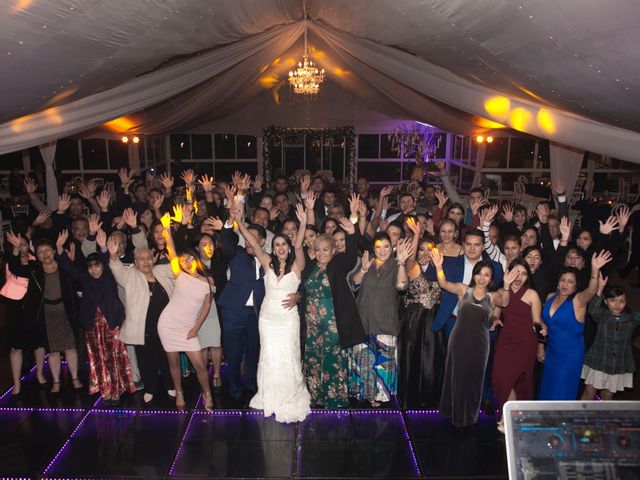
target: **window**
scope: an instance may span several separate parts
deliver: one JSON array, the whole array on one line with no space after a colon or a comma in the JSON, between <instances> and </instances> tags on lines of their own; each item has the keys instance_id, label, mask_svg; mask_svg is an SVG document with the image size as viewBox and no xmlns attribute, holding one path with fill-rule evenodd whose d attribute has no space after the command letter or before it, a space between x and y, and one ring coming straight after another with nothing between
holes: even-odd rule
<instances>
[{"instance_id":1,"label":"window","mask_svg":"<svg viewBox=\"0 0 640 480\"><path fill-rule=\"evenodd\" d=\"M15 168L22 170L23 168L22 154L21 150L16 152L8 153L9 154L0 155L0 165L3 170L11 170Z\"/></svg>"},{"instance_id":2,"label":"window","mask_svg":"<svg viewBox=\"0 0 640 480\"><path fill-rule=\"evenodd\" d=\"M41 165L42 166L37 168L44 168L44 164L40 150L38 147L33 147L29 149L30 167L31 170L35 170L37 165Z\"/></svg>"},{"instance_id":3,"label":"window","mask_svg":"<svg viewBox=\"0 0 640 480\"><path fill-rule=\"evenodd\" d=\"M399 158L399 152L394 152L391 147L391 142L388 134L381 134L380 137L381 143L380 154L380 158Z\"/></svg>"},{"instance_id":4,"label":"window","mask_svg":"<svg viewBox=\"0 0 640 480\"><path fill-rule=\"evenodd\" d=\"M486 143L486 151L485 162L483 166L485 168L507 168L507 158L509 138L501 137L496 137L492 143Z\"/></svg>"},{"instance_id":5,"label":"window","mask_svg":"<svg viewBox=\"0 0 640 480\"><path fill-rule=\"evenodd\" d=\"M190 134L171 134L170 137L171 157L174 159L187 159L191 158L191 153Z\"/></svg>"},{"instance_id":6,"label":"window","mask_svg":"<svg viewBox=\"0 0 640 480\"><path fill-rule=\"evenodd\" d=\"M257 137L253 136L243 135L237 135L236 139L237 147L237 158L242 159L257 159Z\"/></svg>"},{"instance_id":7,"label":"window","mask_svg":"<svg viewBox=\"0 0 640 480\"><path fill-rule=\"evenodd\" d=\"M392 183L401 181L401 176L402 162L378 162L358 161L358 176L367 178L371 182L387 182Z\"/></svg>"},{"instance_id":8,"label":"window","mask_svg":"<svg viewBox=\"0 0 640 480\"><path fill-rule=\"evenodd\" d=\"M509 168L533 168L533 159L535 147L535 142L534 140L518 138L511 138Z\"/></svg>"},{"instance_id":9,"label":"window","mask_svg":"<svg viewBox=\"0 0 640 480\"><path fill-rule=\"evenodd\" d=\"M109 168L114 170L118 170L121 168L129 168L129 144L126 144L121 141L117 140L108 140L109 158Z\"/></svg>"},{"instance_id":10,"label":"window","mask_svg":"<svg viewBox=\"0 0 640 480\"><path fill-rule=\"evenodd\" d=\"M191 150L191 159L213 159L213 153L212 138L210 134L190 134Z\"/></svg>"},{"instance_id":11,"label":"window","mask_svg":"<svg viewBox=\"0 0 640 480\"><path fill-rule=\"evenodd\" d=\"M76 140L66 139L62 139L57 141L55 156L55 166L57 170L80 170L80 161L79 156L78 143Z\"/></svg>"},{"instance_id":12,"label":"window","mask_svg":"<svg viewBox=\"0 0 640 480\"><path fill-rule=\"evenodd\" d=\"M257 162L244 162L240 163L236 162L215 162L214 167L214 174L216 179L225 179L229 180L234 172L237 170L241 170L243 173L247 173L253 177L257 174Z\"/></svg>"},{"instance_id":13,"label":"window","mask_svg":"<svg viewBox=\"0 0 640 480\"><path fill-rule=\"evenodd\" d=\"M541 169L550 169L550 162L549 145L549 141L538 141L538 156L536 166L536 168ZM583 168L586 168L585 162L583 160Z\"/></svg>"},{"instance_id":14,"label":"window","mask_svg":"<svg viewBox=\"0 0 640 480\"><path fill-rule=\"evenodd\" d=\"M85 170L105 170L109 169L107 151L107 144L105 139L86 139L81 141L83 158L83 166Z\"/></svg>"},{"instance_id":15,"label":"window","mask_svg":"<svg viewBox=\"0 0 640 480\"><path fill-rule=\"evenodd\" d=\"M235 135L229 134L215 134L214 138L215 152L215 159L236 159L235 144Z\"/></svg>"},{"instance_id":16,"label":"window","mask_svg":"<svg viewBox=\"0 0 640 480\"><path fill-rule=\"evenodd\" d=\"M375 134L358 134L358 158L379 158L379 135Z\"/></svg>"}]
</instances>

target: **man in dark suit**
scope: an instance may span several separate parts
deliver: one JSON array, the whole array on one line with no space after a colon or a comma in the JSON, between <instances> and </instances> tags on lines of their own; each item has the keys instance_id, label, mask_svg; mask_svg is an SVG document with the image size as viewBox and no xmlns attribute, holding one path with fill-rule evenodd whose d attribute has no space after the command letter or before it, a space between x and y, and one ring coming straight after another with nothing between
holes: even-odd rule
<instances>
[{"instance_id":1,"label":"man in dark suit","mask_svg":"<svg viewBox=\"0 0 640 480\"><path fill-rule=\"evenodd\" d=\"M224 350L229 369L229 393L235 400L240 400L245 389L249 395L257 391L257 367L259 356L259 341L258 318L261 304L265 294L265 290L263 278L264 272L255 256L253 249L249 244L245 247L238 246L238 236L227 222L221 233L221 248L230 268L230 277L223 291L218 298L217 304L221 307L224 336ZM251 224L248 228L249 232L257 237L261 245L265 244L266 232L261 225ZM241 379L240 366L244 354L245 372L244 379Z\"/></svg>"},{"instance_id":2,"label":"man in dark suit","mask_svg":"<svg viewBox=\"0 0 640 480\"><path fill-rule=\"evenodd\" d=\"M497 286L502 283L503 271L501 264L490 259L487 255L483 256L484 236L483 232L477 229L472 229L465 234L463 244L463 255L456 257L445 257L443 267L444 272L448 281L469 284L474 266L482 260L490 262L494 268L493 284ZM440 306L432 327L435 332L443 329L448 339L455 323L458 299L456 295L449 292L444 292L441 298ZM432 264L425 273L429 279L436 280L436 272Z\"/></svg>"}]
</instances>

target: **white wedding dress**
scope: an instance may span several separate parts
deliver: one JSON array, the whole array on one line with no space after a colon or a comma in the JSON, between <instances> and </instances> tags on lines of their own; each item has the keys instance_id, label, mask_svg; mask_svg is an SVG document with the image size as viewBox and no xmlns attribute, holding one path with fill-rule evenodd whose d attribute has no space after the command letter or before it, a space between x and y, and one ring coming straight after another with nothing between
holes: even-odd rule
<instances>
[{"instance_id":1,"label":"white wedding dress","mask_svg":"<svg viewBox=\"0 0 640 480\"><path fill-rule=\"evenodd\" d=\"M288 310L281 305L288 295L297 291L300 281L292 270L279 280L271 268L264 277L265 285L265 297L262 304L259 318L260 352L257 374L258 391L249 404L251 408L264 410L264 417L275 414L276 421L288 423L304 420L310 412L310 396L303 377L300 353L300 319L297 307Z\"/></svg>"}]
</instances>

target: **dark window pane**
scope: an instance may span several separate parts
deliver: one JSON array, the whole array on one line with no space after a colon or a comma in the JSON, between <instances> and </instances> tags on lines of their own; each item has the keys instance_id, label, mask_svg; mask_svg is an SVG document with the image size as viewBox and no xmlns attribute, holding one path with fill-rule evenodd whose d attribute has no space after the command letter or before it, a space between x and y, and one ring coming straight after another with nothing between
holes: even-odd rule
<instances>
[{"instance_id":1,"label":"dark window pane","mask_svg":"<svg viewBox=\"0 0 640 480\"><path fill-rule=\"evenodd\" d=\"M455 159L459 159L463 158L462 155L462 147L463 139L457 135L454 135L454 147L453 158Z\"/></svg>"},{"instance_id":2,"label":"dark window pane","mask_svg":"<svg viewBox=\"0 0 640 480\"><path fill-rule=\"evenodd\" d=\"M450 178L452 182L456 188L459 188L460 172L460 167L456 165L452 164L450 164L449 171Z\"/></svg>"},{"instance_id":3,"label":"dark window pane","mask_svg":"<svg viewBox=\"0 0 640 480\"><path fill-rule=\"evenodd\" d=\"M269 149L271 160L272 174L278 169L282 169L282 137L274 138L276 144L272 144Z\"/></svg>"},{"instance_id":4,"label":"dark window pane","mask_svg":"<svg viewBox=\"0 0 640 480\"><path fill-rule=\"evenodd\" d=\"M33 147L29 149L30 164L30 168L31 170L35 170L36 169L36 165L40 165L43 167L37 167L39 168L43 168L44 164L40 150L38 147Z\"/></svg>"},{"instance_id":5,"label":"dark window pane","mask_svg":"<svg viewBox=\"0 0 640 480\"><path fill-rule=\"evenodd\" d=\"M409 159L409 160L403 162L402 165L402 180L404 181L408 181L411 177L411 175L416 165L415 161L413 161Z\"/></svg>"},{"instance_id":6,"label":"dark window pane","mask_svg":"<svg viewBox=\"0 0 640 480\"><path fill-rule=\"evenodd\" d=\"M289 176L293 174L296 170L304 168L304 146L284 146L284 175Z\"/></svg>"},{"instance_id":7,"label":"dark window pane","mask_svg":"<svg viewBox=\"0 0 640 480\"><path fill-rule=\"evenodd\" d=\"M435 154L435 158L439 158L442 159L446 158L446 133L441 133L439 134L433 134L433 138L431 143L438 146ZM440 141L439 146L438 144L438 140Z\"/></svg>"},{"instance_id":8,"label":"dark window pane","mask_svg":"<svg viewBox=\"0 0 640 480\"><path fill-rule=\"evenodd\" d=\"M399 152L394 152L391 148L391 142L389 139L389 135L385 134L381 134L380 158L399 158Z\"/></svg>"},{"instance_id":9,"label":"dark window pane","mask_svg":"<svg viewBox=\"0 0 640 480\"><path fill-rule=\"evenodd\" d=\"M231 134L214 134L215 156L216 159L235 159L235 135Z\"/></svg>"},{"instance_id":10,"label":"dark window pane","mask_svg":"<svg viewBox=\"0 0 640 480\"><path fill-rule=\"evenodd\" d=\"M483 167L486 168L507 168L508 138L502 137L496 137L492 143L486 143L486 152L485 161Z\"/></svg>"},{"instance_id":11,"label":"dark window pane","mask_svg":"<svg viewBox=\"0 0 640 480\"><path fill-rule=\"evenodd\" d=\"M109 168L112 169L129 168L129 145L117 140L108 140L109 152ZM137 147L135 143L133 147Z\"/></svg>"},{"instance_id":12,"label":"dark window pane","mask_svg":"<svg viewBox=\"0 0 640 480\"><path fill-rule=\"evenodd\" d=\"M475 174L474 170L464 168L460 170L462 175L460 188L464 191L469 191L472 186Z\"/></svg>"},{"instance_id":13,"label":"dark window pane","mask_svg":"<svg viewBox=\"0 0 640 480\"><path fill-rule=\"evenodd\" d=\"M358 137L358 158L379 158L379 135L375 134L360 134Z\"/></svg>"},{"instance_id":14,"label":"dark window pane","mask_svg":"<svg viewBox=\"0 0 640 480\"><path fill-rule=\"evenodd\" d=\"M324 147L324 170L331 170L334 178L338 183L344 180L344 149L339 145L335 145L332 147Z\"/></svg>"},{"instance_id":15,"label":"dark window pane","mask_svg":"<svg viewBox=\"0 0 640 480\"><path fill-rule=\"evenodd\" d=\"M314 134L306 134L306 169L310 170L312 173L322 169L321 156L322 140L322 136L320 133ZM328 164L326 158L324 164ZM327 149L325 149L325 156L327 153Z\"/></svg>"},{"instance_id":16,"label":"dark window pane","mask_svg":"<svg viewBox=\"0 0 640 480\"><path fill-rule=\"evenodd\" d=\"M209 159L213 158L212 140L211 135L199 134L191 134L191 149L192 159Z\"/></svg>"},{"instance_id":17,"label":"dark window pane","mask_svg":"<svg viewBox=\"0 0 640 480\"><path fill-rule=\"evenodd\" d=\"M238 159L257 159L257 138L254 136L241 135L237 135L237 147Z\"/></svg>"},{"instance_id":18,"label":"dark window pane","mask_svg":"<svg viewBox=\"0 0 640 480\"><path fill-rule=\"evenodd\" d=\"M86 140L82 140L83 164L85 170L104 169L108 169L106 143L106 139L88 139Z\"/></svg>"},{"instance_id":19,"label":"dark window pane","mask_svg":"<svg viewBox=\"0 0 640 480\"><path fill-rule=\"evenodd\" d=\"M538 141L538 150L537 169L550 169L549 143L548 141ZM583 165L583 169L587 167Z\"/></svg>"},{"instance_id":20,"label":"dark window pane","mask_svg":"<svg viewBox=\"0 0 640 480\"><path fill-rule=\"evenodd\" d=\"M533 168L533 159L535 144L535 140L516 138L512 138L511 141L509 168Z\"/></svg>"},{"instance_id":21,"label":"dark window pane","mask_svg":"<svg viewBox=\"0 0 640 480\"><path fill-rule=\"evenodd\" d=\"M358 161L358 176L366 177L369 181L378 182L399 182L401 173L402 163L400 162L366 162Z\"/></svg>"},{"instance_id":22,"label":"dark window pane","mask_svg":"<svg viewBox=\"0 0 640 480\"><path fill-rule=\"evenodd\" d=\"M9 154L0 155L0 169L5 170L10 170L16 168L23 170L22 154L21 150L16 152L8 153Z\"/></svg>"},{"instance_id":23,"label":"dark window pane","mask_svg":"<svg viewBox=\"0 0 640 480\"><path fill-rule=\"evenodd\" d=\"M224 179L229 180L234 172L237 170L250 175L253 177L257 174L257 162L246 162L241 163L233 162L215 162L214 166L215 170L215 179Z\"/></svg>"},{"instance_id":24,"label":"dark window pane","mask_svg":"<svg viewBox=\"0 0 640 480\"><path fill-rule=\"evenodd\" d=\"M57 170L79 170L80 168L78 145L77 140L62 139L57 141L55 157L55 165ZM88 168L86 161L85 162L85 168Z\"/></svg>"},{"instance_id":25,"label":"dark window pane","mask_svg":"<svg viewBox=\"0 0 640 480\"><path fill-rule=\"evenodd\" d=\"M301 146L304 145L304 139L305 135L303 134L294 134L290 135L285 135L284 138L284 143L287 145Z\"/></svg>"},{"instance_id":26,"label":"dark window pane","mask_svg":"<svg viewBox=\"0 0 640 480\"><path fill-rule=\"evenodd\" d=\"M174 159L189 159L191 154L190 153L190 138L189 134L170 134L171 156Z\"/></svg>"},{"instance_id":27,"label":"dark window pane","mask_svg":"<svg viewBox=\"0 0 640 480\"><path fill-rule=\"evenodd\" d=\"M183 162L184 169L192 169L197 176L199 177L206 174L206 175L211 176L213 175L213 162Z\"/></svg>"},{"instance_id":28,"label":"dark window pane","mask_svg":"<svg viewBox=\"0 0 640 480\"><path fill-rule=\"evenodd\" d=\"M467 159L470 157L469 148L470 150L471 138L469 137L464 137L463 141L463 145L462 158Z\"/></svg>"}]
</instances>

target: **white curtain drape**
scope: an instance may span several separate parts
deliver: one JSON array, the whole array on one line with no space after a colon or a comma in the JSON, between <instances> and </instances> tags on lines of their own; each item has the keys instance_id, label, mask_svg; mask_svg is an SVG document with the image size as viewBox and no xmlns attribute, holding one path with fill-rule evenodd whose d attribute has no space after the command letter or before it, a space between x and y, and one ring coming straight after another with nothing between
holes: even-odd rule
<instances>
[{"instance_id":1,"label":"white curtain drape","mask_svg":"<svg viewBox=\"0 0 640 480\"><path fill-rule=\"evenodd\" d=\"M50 108L41 112L26 116L0 125L0 154L16 151L38 144L82 132L124 115L130 114L159 103L206 81L259 52L270 52L271 61L297 40L303 32L302 22L275 28L268 31L245 39L134 79L112 89L57 107Z\"/></svg>"},{"instance_id":2,"label":"white curtain drape","mask_svg":"<svg viewBox=\"0 0 640 480\"><path fill-rule=\"evenodd\" d=\"M52 211L57 208L58 200L58 194L57 181L53 165L56 151L57 141L53 141L48 143L40 145L39 148L45 167L46 193L46 203L49 210Z\"/></svg>"},{"instance_id":3,"label":"white curtain drape","mask_svg":"<svg viewBox=\"0 0 640 480\"><path fill-rule=\"evenodd\" d=\"M551 175L552 183L560 182L564 185L567 197L570 201L580 171L585 151L558 144L554 142L550 142L550 153Z\"/></svg>"},{"instance_id":4,"label":"white curtain drape","mask_svg":"<svg viewBox=\"0 0 640 480\"><path fill-rule=\"evenodd\" d=\"M397 82L436 101L463 112L506 124L520 131L563 144L633 162L639 163L640 133L611 126L527 100L507 95L483 86L474 84L418 57L398 49L353 36L313 22L309 27L330 46L347 63L347 67L355 69L358 61ZM503 107L499 113L490 113L486 103L499 98L508 108L505 115ZM405 104L409 111L412 107Z\"/></svg>"},{"instance_id":5,"label":"white curtain drape","mask_svg":"<svg viewBox=\"0 0 640 480\"><path fill-rule=\"evenodd\" d=\"M479 143L478 145L476 157L476 168L474 177L472 187L476 187L480 186L481 182L482 170L484 163L486 155L486 143Z\"/></svg>"}]
</instances>

